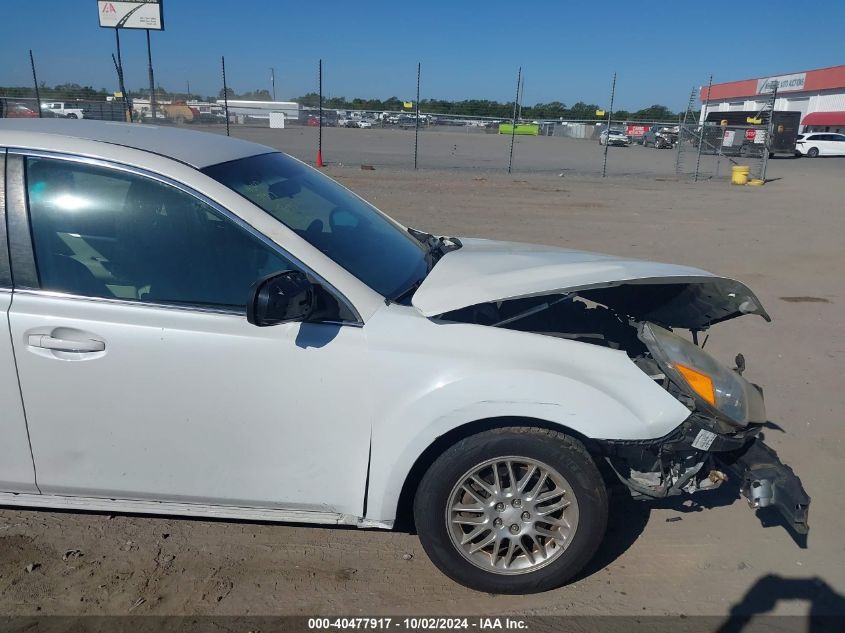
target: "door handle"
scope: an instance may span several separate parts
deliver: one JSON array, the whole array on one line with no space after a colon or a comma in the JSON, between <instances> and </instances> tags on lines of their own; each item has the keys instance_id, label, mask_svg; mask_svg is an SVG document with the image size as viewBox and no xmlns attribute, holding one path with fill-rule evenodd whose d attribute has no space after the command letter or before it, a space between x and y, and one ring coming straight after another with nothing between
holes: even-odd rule
<instances>
[{"instance_id":1,"label":"door handle","mask_svg":"<svg viewBox=\"0 0 845 633\"><path fill-rule=\"evenodd\" d=\"M49 335L43 335L36 334L29 335L27 341L29 346L42 348L57 351L76 353L87 353L105 351L105 342L98 340L92 340L78 341L53 337Z\"/></svg>"}]
</instances>

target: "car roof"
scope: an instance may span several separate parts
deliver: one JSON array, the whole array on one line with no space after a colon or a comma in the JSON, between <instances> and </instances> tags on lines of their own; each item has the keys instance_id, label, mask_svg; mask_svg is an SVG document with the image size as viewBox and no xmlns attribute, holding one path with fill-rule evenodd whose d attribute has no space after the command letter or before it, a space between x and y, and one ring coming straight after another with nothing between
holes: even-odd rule
<instances>
[{"instance_id":1,"label":"car roof","mask_svg":"<svg viewBox=\"0 0 845 633\"><path fill-rule=\"evenodd\" d=\"M279 151L267 146L219 134L146 124L86 120L46 119L0 119L0 145L3 145L2 132L7 131L25 132L89 140L132 148L167 157L200 169L212 165L260 154Z\"/></svg>"}]
</instances>

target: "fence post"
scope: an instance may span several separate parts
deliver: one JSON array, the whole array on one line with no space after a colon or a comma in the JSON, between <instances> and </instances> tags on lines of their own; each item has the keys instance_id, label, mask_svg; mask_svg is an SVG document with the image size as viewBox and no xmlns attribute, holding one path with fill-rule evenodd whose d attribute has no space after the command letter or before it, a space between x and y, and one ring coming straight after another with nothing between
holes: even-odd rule
<instances>
[{"instance_id":1,"label":"fence post","mask_svg":"<svg viewBox=\"0 0 845 633\"><path fill-rule=\"evenodd\" d=\"M323 102L322 79L322 59L318 59L318 144L315 165L316 167L320 168L324 167L322 156L322 141L323 119Z\"/></svg>"},{"instance_id":2,"label":"fence post","mask_svg":"<svg viewBox=\"0 0 845 633\"><path fill-rule=\"evenodd\" d=\"M414 140L414 169L418 169L418 144L419 122L419 118L420 108L419 104L420 96L420 86L421 64L422 63L418 62L417 73L416 105L415 137Z\"/></svg>"},{"instance_id":3,"label":"fence post","mask_svg":"<svg viewBox=\"0 0 845 633\"><path fill-rule=\"evenodd\" d=\"M763 159L760 178L765 182L766 178L769 153L769 147L771 143L772 136L774 129L774 113L778 89L779 86L777 80L775 80L770 104L769 117L765 142L763 148Z\"/></svg>"},{"instance_id":4,"label":"fence post","mask_svg":"<svg viewBox=\"0 0 845 633\"><path fill-rule=\"evenodd\" d=\"M37 78L36 71L33 54L30 48L29 53L36 98L39 118L43 118L40 95Z\"/></svg>"},{"instance_id":5,"label":"fence post","mask_svg":"<svg viewBox=\"0 0 845 633\"><path fill-rule=\"evenodd\" d=\"M112 54L113 63L117 72L119 86L123 101L124 109L124 121L127 117L131 122L132 116L132 112L128 100L128 95L125 90L122 69L114 54Z\"/></svg>"},{"instance_id":6,"label":"fence post","mask_svg":"<svg viewBox=\"0 0 845 633\"><path fill-rule=\"evenodd\" d=\"M131 123L132 117L132 109L128 94L125 88L124 77L124 73L122 65L122 58L119 34L119 28L115 27L115 32L116 42L117 60L114 62L116 67L119 81L119 86L124 102L125 114Z\"/></svg>"},{"instance_id":7,"label":"fence post","mask_svg":"<svg viewBox=\"0 0 845 633\"><path fill-rule=\"evenodd\" d=\"M226 135L230 136L229 121L228 98L228 89L226 80L225 61L225 56L221 56L222 73L223 87L224 107L224 111L226 122Z\"/></svg>"},{"instance_id":8,"label":"fence post","mask_svg":"<svg viewBox=\"0 0 845 633\"><path fill-rule=\"evenodd\" d=\"M517 109L519 98L521 79L521 65L518 70L517 87L513 111L511 140L508 167L508 174L512 173L512 164L515 136L515 130L517 123Z\"/></svg>"},{"instance_id":9,"label":"fence post","mask_svg":"<svg viewBox=\"0 0 845 633\"><path fill-rule=\"evenodd\" d=\"M150 33L149 29L145 29L146 33L146 38L148 58L148 73L150 88L150 104L152 121L155 125L156 119L156 103L155 99L154 76L151 55ZM187 98L191 98L189 94Z\"/></svg>"},{"instance_id":10,"label":"fence post","mask_svg":"<svg viewBox=\"0 0 845 633\"><path fill-rule=\"evenodd\" d=\"M607 158L609 145L609 138L612 121L615 92L616 74L614 71L612 82L610 101L610 106L608 112L607 134L607 138L605 143L602 175L603 179L606 175Z\"/></svg>"},{"instance_id":11,"label":"fence post","mask_svg":"<svg viewBox=\"0 0 845 633\"><path fill-rule=\"evenodd\" d=\"M701 154L702 150L704 131L706 120L706 115L707 101L702 101L702 113L700 123L700 129L696 165L694 177L694 182L697 182L699 174ZM707 100L709 101L711 97L712 83L713 76L710 74L708 85Z\"/></svg>"}]
</instances>

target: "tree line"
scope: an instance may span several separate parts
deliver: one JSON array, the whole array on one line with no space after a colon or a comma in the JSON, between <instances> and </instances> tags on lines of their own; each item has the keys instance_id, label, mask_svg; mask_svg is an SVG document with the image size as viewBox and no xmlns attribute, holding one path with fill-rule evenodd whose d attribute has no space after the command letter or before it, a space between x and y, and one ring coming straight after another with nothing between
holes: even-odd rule
<instances>
[{"instance_id":1,"label":"tree line","mask_svg":"<svg viewBox=\"0 0 845 633\"><path fill-rule=\"evenodd\" d=\"M509 119L513 116L514 102L499 102L494 100L474 99L455 101L432 99L422 99L419 104L421 111L434 114ZM522 106L518 111L522 119L534 120L538 119L589 120L598 118L596 112L602 109L598 104L578 102L568 106L561 101ZM98 89L73 83L60 84L52 87L42 84L38 87L42 101L97 100L104 101L111 93L102 88ZM404 101L394 96L387 99L372 99L323 96L323 108L343 110L394 111L409 110L404 107ZM657 104L635 111L615 110L612 117L616 120L671 121L678 119L679 114L662 105ZM231 87L226 92L228 99L270 101L273 97L267 89L259 89L238 93ZM203 99L211 101L215 98L182 92L172 92L158 86L154 92L158 100L182 100ZM0 95L11 97L34 97L34 92L31 87L0 87ZM320 102L318 93L311 92L291 100L305 107L317 107ZM142 88L131 92L131 96L149 98L149 88ZM224 98L222 88L216 98Z\"/></svg>"},{"instance_id":2,"label":"tree line","mask_svg":"<svg viewBox=\"0 0 845 633\"><path fill-rule=\"evenodd\" d=\"M421 111L434 114L465 116L492 117L506 119L513 118L514 102L473 99L457 101L422 99L419 105ZM522 119L544 119L589 120L598 118L596 112L602 109L599 105L580 101L570 106L558 101L530 105L524 105L517 110ZM323 97L323 108L346 110L399 111L404 109L404 102L397 97L391 97L387 100L337 97ZM662 105L656 104L636 111L617 110L612 113L615 120L677 121L679 114ZM317 107L319 103L319 95L313 92L291 100L307 107Z\"/></svg>"}]
</instances>

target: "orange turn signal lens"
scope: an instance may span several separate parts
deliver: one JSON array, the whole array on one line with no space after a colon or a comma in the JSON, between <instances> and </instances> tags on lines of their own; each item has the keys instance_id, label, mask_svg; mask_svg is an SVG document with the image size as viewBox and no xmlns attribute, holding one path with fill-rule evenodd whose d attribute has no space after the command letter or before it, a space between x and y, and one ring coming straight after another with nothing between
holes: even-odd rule
<instances>
[{"instance_id":1,"label":"orange turn signal lens","mask_svg":"<svg viewBox=\"0 0 845 633\"><path fill-rule=\"evenodd\" d=\"M687 366L680 364L676 364L675 367L684 378L692 389L704 400L711 405L715 407L715 391L712 379L709 376Z\"/></svg>"}]
</instances>

